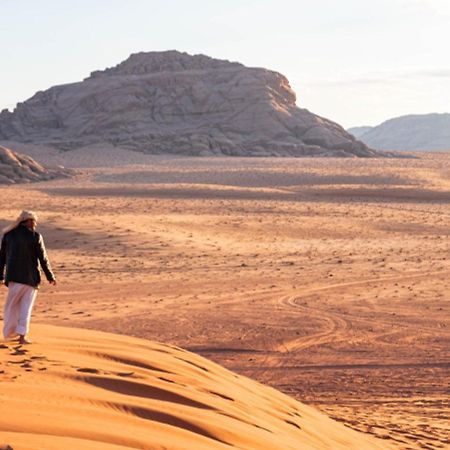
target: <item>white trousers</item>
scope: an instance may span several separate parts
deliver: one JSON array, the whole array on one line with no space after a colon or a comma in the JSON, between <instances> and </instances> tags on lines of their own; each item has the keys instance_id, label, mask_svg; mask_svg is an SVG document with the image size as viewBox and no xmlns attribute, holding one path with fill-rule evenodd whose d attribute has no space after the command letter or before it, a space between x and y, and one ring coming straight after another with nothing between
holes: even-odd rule
<instances>
[{"instance_id":1,"label":"white trousers","mask_svg":"<svg viewBox=\"0 0 450 450\"><path fill-rule=\"evenodd\" d=\"M24 335L28 334L32 309L37 293L37 289L31 286L14 282L10 282L8 288L8 292L4 309L4 314L3 318L4 322L3 333L5 340L19 335Z\"/></svg>"}]
</instances>

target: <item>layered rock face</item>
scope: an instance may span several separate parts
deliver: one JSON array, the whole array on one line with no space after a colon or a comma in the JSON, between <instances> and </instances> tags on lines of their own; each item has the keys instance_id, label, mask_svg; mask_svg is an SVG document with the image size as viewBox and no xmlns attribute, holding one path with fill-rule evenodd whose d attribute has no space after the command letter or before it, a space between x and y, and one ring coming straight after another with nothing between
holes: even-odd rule
<instances>
[{"instance_id":1,"label":"layered rock face","mask_svg":"<svg viewBox=\"0 0 450 450\"><path fill-rule=\"evenodd\" d=\"M441 114L433 113L422 115L411 115L403 116L386 121L380 125L369 129L358 136L362 141L374 148L384 150L434 151L443 150L450 150L450 113Z\"/></svg>"},{"instance_id":2,"label":"layered rock face","mask_svg":"<svg viewBox=\"0 0 450 450\"><path fill-rule=\"evenodd\" d=\"M127 60L112 68L94 72L82 82L52 87L19 104L13 112L3 111L0 115L0 139L51 145L64 150L100 143L105 143L153 154L168 153L194 155L284 156L379 156L376 152L357 140L337 124L295 106L296 97L285 77L277 72L259 68L248 68L238 63L214 59L203 55L193 56L175 51L132 54Z\"/></svg>"},{"instance_id":3,"label":"layered rock face","mask_svg":"<svg viewBox=\"0 0 450 450\"><path fill-rule=\"evenodd\" d=\"M61 167L53 168L45 167L38 163L29 156L18 154L0 145L0 184L9 184L35 182L48 180L59 177L69 176L71 172L68 170Z\"/></svg>"}]
</instances>

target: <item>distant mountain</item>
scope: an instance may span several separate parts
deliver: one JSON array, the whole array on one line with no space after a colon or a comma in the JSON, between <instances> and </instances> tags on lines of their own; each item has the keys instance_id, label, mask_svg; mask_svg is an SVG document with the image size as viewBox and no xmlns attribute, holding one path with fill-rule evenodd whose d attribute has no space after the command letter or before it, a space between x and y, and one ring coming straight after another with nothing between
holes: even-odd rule
<instances>
[{"instance_id":1,"label":"distant mountain","mask_svg":"<svg viewBox=\"0 0 450 450\"><path fill-rule=\"evenodd\" d=\"M239 63L173 51L132 54L128 59L114 67L94 72L83 81L54 87L37 93L27 101L18 104L13 112L6 110L0 113L0 140L49 145L65 151L101 143L152 154L265 156L352 156L366 157L382 155L356 139L337 124L296 106L296 97L286 78L279 73L261 68L249 68Z\"/></svg>"},{"instance_id":2,"label":"distant mountain","mask_svg":"<svg viewBox=\"0 0 450 450\"><path fill-rule=\"evenodd\" d=\"M358 134L358 130L365 127L357 127L356 134L351 132L356 128L349 129L348 131L372 148L383 150L435 151L444 150L450 150L450 113L431 113L433 114L415 115L406 115L383 122L381 125L371 128L362 134Z\"/></svg>"},{"instance_id":3,"label":"distant mountain","mask_svg":"<svg viewBox=\"0 0 450 450\"><path fill-rule=\"evenodd\" d=\"M347 131L358 139L362 136L367 132L373 128L374 127L368 126L361 126L357 127L354 127L347 129Z\"/></svg>"}]
</instances>

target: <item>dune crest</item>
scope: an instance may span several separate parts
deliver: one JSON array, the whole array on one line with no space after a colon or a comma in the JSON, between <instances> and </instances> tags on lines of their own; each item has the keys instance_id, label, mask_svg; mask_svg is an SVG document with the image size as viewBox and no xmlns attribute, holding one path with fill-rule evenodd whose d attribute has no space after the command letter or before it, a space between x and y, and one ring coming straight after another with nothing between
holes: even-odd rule
<instances>
[{"instance_id":1,"label":"dune crest","mask_svg":"<svg viewBox=\"0 0 450 450\"><path fill-rule=\"evenodd\" d=\"M75 448L90 449L229 449L233 448L258 449L389 449L385 443L347 428L313 409L273 389L231 372L201 357L178 348L139 339L93 331L40 325L35 325L33 329L36 341L32 346L19 348L9 343L0 345L0 395L3 412L0 421L0 445L10 445L14 450Z\"/></svg>"}]
</instances>

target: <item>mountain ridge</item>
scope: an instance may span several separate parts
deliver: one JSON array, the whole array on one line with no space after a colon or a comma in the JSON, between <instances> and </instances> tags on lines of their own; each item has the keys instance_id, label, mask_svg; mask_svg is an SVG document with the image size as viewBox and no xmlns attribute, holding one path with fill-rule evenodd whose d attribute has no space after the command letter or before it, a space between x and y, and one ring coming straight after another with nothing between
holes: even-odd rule
<instances>
[{"instance_id":1,"label":"mountain ridge","mask_svg":"<svg viewBox=\"0 0 450 450\"><path fill-rule=\"evenodd\" d=\"M387 120L377 126L373 127L360 134L358 132L362 127L356 127L348 129L349 132L356 131L355 136L370 146L379 150L436 151L441 151L450 150L450 113L432 113L428 114L412 114L401 116Z\"/></svg>"}]
</instances>

